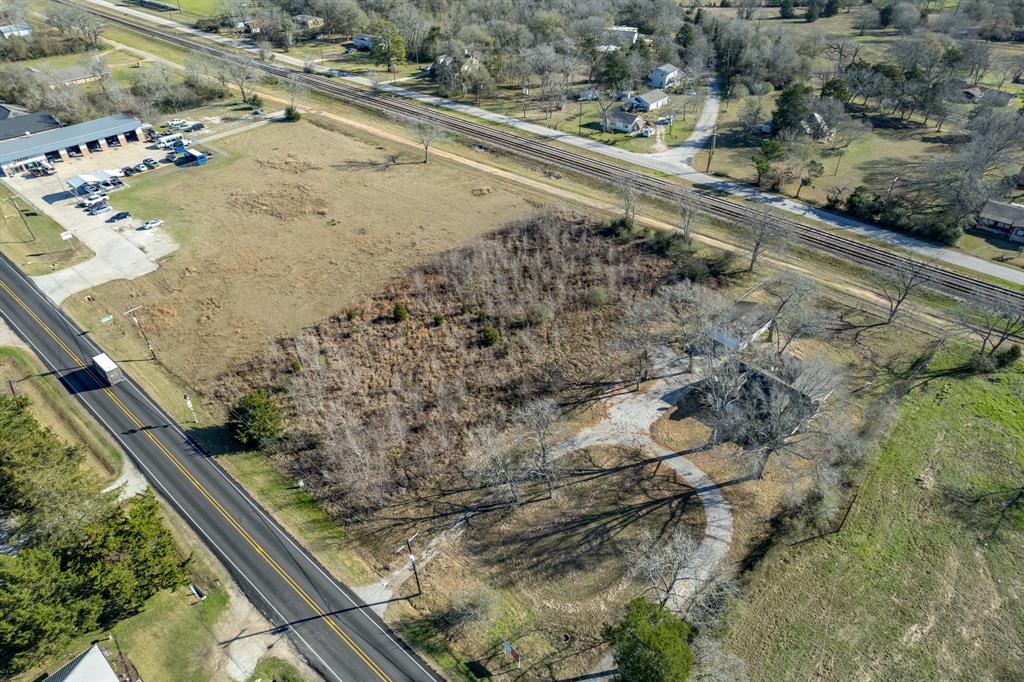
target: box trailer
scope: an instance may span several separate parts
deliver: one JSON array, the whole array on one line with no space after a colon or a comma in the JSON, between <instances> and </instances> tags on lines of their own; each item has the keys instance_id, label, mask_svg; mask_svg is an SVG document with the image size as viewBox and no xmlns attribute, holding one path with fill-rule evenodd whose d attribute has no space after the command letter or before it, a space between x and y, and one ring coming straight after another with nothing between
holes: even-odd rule
<instances>
[{"instance_id":1,"label":"box trailer","mask_svg":"<svg viewBox=\"0 0 1024 682\"><path fill-rule=\"evenodd\" d=\"M103 377L109 385L114 385L124 379L124 374L117 364L112 361L107 354L102 353L92 358L92 363L95 370Z\"/></svg>"}]
</instances>

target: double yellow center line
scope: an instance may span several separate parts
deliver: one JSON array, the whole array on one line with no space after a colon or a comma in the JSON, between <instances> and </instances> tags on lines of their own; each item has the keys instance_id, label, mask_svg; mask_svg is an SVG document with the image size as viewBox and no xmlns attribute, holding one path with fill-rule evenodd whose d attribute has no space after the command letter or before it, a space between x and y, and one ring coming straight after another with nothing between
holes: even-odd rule
<instances>
[{"instance_id":1,"label":"double yellow center line","mask_svg":"<svg viewBox=\"0 0 1024 682\"><path fill-rule=\"evenodd\" d=\"M140 429L173 464L185 478L189 480L200 493L299 596L352 650L383 682L392 682L390 677L365 652L335 621L277 562L235 519L182 464L172 452L162 444L134 413L121 401L108 386L102 389L109 399L120 408L133 424ZM0 286L61 348L79 368L92 372L79 358L30 308L5 282L0 281Z\"/></svg>"}]
</instances>

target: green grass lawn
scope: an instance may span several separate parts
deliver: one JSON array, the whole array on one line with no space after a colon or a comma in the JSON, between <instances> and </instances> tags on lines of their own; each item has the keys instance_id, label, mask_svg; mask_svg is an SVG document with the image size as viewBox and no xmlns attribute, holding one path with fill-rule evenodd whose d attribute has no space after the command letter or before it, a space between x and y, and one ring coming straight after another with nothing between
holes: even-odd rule
<instances>
[{"instance_id":1,"label":"green grass lawn","mask_svg":"<svg viewBox=\"0 0 1024 682\"><path fill-rule=\"evenodd\" d=\"M303 678L299 671L290 663L282 659L270 656L266 656L260 660L249 678L249 682L303 682Z\"/></svg>"},{"instance_id":2,"label":"green grass lawn","mask_svg":"<svg viewBox=\"0 0 1024 682\"><path fill-rule=\"evenodd\" d=\"M947 353L931 365L929 382L913 390L900 409L894 429L868 470L848 520L839 533L780 551L762 562L750 578L749 595L733 614L726 645L749 662L752 680L854 679L925 680L1016 680L1024 666L1024 514L1020 508L1002 515L998 505L1024 484L1024 369L992 377L943 376L943 372L963 362L964 354Z\"/></svg>"},{"instance_id":3,"label":"green grass lawn","mask_svg":"<svg viewBox=\"0 0 1024 682\"><path fill-rule=\"evenodd\" d=\"M60 236L64 229L45 214L38 213L19 197L6 184L0 184L0 249L21 269L29 275L41 275L85 261L95 255L90 249L76 239L64 241Z\"/></svg>"}]
</instances>

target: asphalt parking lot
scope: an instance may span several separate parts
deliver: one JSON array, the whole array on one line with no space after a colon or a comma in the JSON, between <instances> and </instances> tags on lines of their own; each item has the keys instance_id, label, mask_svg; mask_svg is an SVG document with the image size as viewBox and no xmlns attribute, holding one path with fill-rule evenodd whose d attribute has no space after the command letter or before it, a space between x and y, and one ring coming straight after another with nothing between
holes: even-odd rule
<instances>
[{"instance_id":1,"label":"asphalt parking lot","mask_svg":"<svg viewBox=\"0 0 1024 682\"><path fill-rule=\"evenodd\" d=\"M150 157L161 162L167 151L152 149L145 143L130 143L84 157L54 164L56 175L35 178L27 174L3 180L33 206L48 215L96 253L95 257L78 265L35 278L36 283L57 303L71 295L115 279L133 279L156 269L158 260L176 250L177 244L162 227L140 232L136 228L148 219L159 219L163 216L136 216L114 223L106 223L107 219L118 211L117 189L107 193L112 210L92 217L75 205L81 200L68 189L67 181L78 175L94 174L98 171L133 166ZM167 164L161 163L160 167L146 173L160 173ZM121 181L130 186L133 177L124 177Z\"/></svg>"}]
</instances>

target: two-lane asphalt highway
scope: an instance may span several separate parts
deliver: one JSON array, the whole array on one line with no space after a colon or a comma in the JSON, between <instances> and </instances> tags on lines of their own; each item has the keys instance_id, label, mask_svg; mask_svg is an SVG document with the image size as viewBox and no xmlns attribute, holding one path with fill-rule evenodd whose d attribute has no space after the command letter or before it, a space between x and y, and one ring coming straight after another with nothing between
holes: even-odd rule
<instances>
[{"instance_id":1,"label":"two-lane asphalt highway","mask_svg":"<svg viewBox=\"0 0 1024 682\"><path fill-rule=\"evenodd\" d=\"M102 424L144 473L152 487L181 514L223 563L256 607L281 631L286 631L311 665L331 682L435 680L439 677L344 586L337 582L291 538L129 378L110 388L90 369L90 358L103 351L5 257L0 257L0 314L68 390Z\"/></svg>"}]
</instances>

